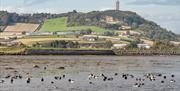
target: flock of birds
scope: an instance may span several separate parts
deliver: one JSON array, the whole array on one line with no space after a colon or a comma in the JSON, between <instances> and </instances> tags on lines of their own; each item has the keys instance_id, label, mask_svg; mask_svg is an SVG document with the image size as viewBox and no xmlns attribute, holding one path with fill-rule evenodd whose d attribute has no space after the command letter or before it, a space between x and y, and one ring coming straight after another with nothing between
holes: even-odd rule
<instances>
[{"instance_id":1,"label":"flock of birds","mask_svg":"<svg viewBox=\"0 0 180 91\"><path fill-rule=\"evenodd\" d=\"M134 87L139 87L144 86L146 82L144 81L155 81L159 78L157 77L161 77L161 79L160 83L163 83L161 84L165 83L165 80L167 80L172 83L175 83L176 82L175 77L175 75L173 74L169 76L163 75L159 73L160 74L156 74L150 73L146 74L142 77L135 77L135 76L131 74L127 74L123 73L122 74L114 73L114 76L110 77L107 76L103 74L97 75L91 73L87 78L87 79L89 83L89 84L93 84L93 80L100 79L105 82L106 81L111 81L115 80L114 77L119 77L119 75L122 79L126 80L130 79L134 79L135 81L135 82L133 86ZM18 79L23 79L23 77L24 76L20 75L13 76L8 75L3 78L5 79L10 79L10 83L12 84L16 84L15 83L14 81ZM66 75L61 75L63 76L54 76L54 78L52 79L57 80L61 80L66 78ZM27 80L25 80L27 84L30 84L33 79L29 77L27 78L25 79ZM72 84L75 83L75 80L71 79L66 79L68 82ZM42 77L39 81L44 82L46 79ZM0 80L1 85L2 84L5 83L5 80ZM52 84L56 83L54 81L50 81L51 85Z\"/></svg>"}]
</instances>

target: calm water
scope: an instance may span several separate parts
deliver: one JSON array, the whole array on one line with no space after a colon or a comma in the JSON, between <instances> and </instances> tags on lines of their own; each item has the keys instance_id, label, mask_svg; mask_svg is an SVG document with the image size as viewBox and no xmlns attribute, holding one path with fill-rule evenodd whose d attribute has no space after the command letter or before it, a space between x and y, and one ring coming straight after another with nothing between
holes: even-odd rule
<instances>
[{"instance_id":1,"label":"calm water","mask_svg":"<svg viewBox=\"0 0 180 91\"><path fill-rule=\"evenodd\" d=\"M2 79L6 82L0 84L0 91L180 91L180 56L147 56L149 57L137 56L132 57L130 56L120 56L122 57L116 56L0 56L0 83ZM162 74L161 78L157 76L155 81L151 81L143 76L149 73L153 74ZM12 85L10 79L4 78L9 75L12 76L20 75L24 77L21 79L15 79ZM128 79L122 78L122 74L130 74L134 76L133 78L128 77ZM100 74L104 74L107 78L113 78L113 80L108 80L104 81ZM88 77L91 73L98 77L97 78L89 80ZM55 76L62 77L62 75L66 75L66 77L60 80L54 79ZM31 83L29 84L26 83L26 77L31 77ZM144 83L144 86L136 87L135 83ZM143 81L136 81L137 78L146 79ZM71 83L67 80L71 79L75 82ZM43 82L41 82L41 77L45 78ZM175 82L170 82L171 80L175 80ZM171 75L175 75L175 77L171 77ZM166 79L162 78L166 75ZM39 67L33 67L37 65ZM161 83L162 80L165 83ZM114 74L117 73L117 75Z\"/></svg>"}]
</instances>

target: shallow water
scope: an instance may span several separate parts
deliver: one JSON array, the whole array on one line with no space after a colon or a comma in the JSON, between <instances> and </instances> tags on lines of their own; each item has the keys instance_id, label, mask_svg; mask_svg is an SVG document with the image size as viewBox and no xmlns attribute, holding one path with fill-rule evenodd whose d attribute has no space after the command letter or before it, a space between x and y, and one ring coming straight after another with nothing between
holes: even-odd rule
<instances>
[{"instance_id":1,"label":"shallow water","mask_svg":"<svg viewBox=\"0 0 180 91\"><path fill-rule=\"evenodd\" d=\"M145 57L141 56L120 56L122 57L116 56L0 56L0 83L2 79L6 82L0 84L0 91L180 91L180 56L149 56ZM150 81L146 78L145 81L136 81L135 78L143 78L146 73L151 73L153 74L160 73L164 76L167 76L167 80L162 77L156 77L156 81ZM105 81L100 77L96 79L89 80L88 77L91 72L97 76L103 73L106 77L111 77L114 79L111 81ZM6 79L5 76L9 75L13 76L14 75L19 75L20 73L24 78L14 80L13 84L10 83L10 78ZM134 78L129 78L126 80L122 78L122 73L133 74ZM61 76L65 74L67 76L61 80L55 80L53 76ZM138 82L139 83L144 83L145 85L138 87L134 87L134 84ZM26 78L31 76L31 83L29 84L26 83ZM73 84L68 82L68 78L74 80ZM39 68L34 68L33 65L39 66ZM173 73L175 76L173 79L171 76ZM45 81L41 82L42 76ZM171 83L170 80L173 80L177 81ZM55 84L50 84L52 80ZM118 72L117 76L113 75ZM44 69L45 66L48 69ZM57 68L61 67L61 70ZM165 83L161 83L162 80ZM90 81L93 84L89 84Z\"/></svg>"}]
</instances>

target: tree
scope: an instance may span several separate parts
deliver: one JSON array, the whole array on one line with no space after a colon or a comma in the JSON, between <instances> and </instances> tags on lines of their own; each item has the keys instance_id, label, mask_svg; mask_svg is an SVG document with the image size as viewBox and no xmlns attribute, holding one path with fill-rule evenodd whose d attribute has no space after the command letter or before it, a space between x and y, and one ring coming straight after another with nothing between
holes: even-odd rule
<instances>
[{"instance_id":1,"label":"tree","mask_svg":"<svg viewBox=\"0 0 180 91\"><path fill-rule=\"evenodd\" d=\"M138 47L137 44L141 43L141 40L138 38L133 41L131 42L130 43L127 47L128 48L137 48Z\"/></svg>"},{"instance_id":2,"label":"tree","mask_svg":"<svg viewBox=\"0 0 180 91\"><path fill-rule=\"evenodd\" d=\"M108 40L107 42L106 40L104 47L106 48L110 48L114 45L113 44L112 42Z\"/></svg>"},{"instance_id":3,"label":"tree","mask_svg":"<svg viewBox=\"0 0 180 91\"><path fill-rule=\"evenodd\" d=\"M81 30L80 33L82 35L87 35L92 33L92 30L91 29L87 29L85 30Z\"/></svg>"},{"instance_id":4,"label":"tree","mask_svg":"<svg viewBox=\"0 0 180 91\"><path fill-rule=\"evenodd\" d=\"M66 45L67 48L78 48L79 43L78 42L68 41Z\"/></svg>"},{"instance_id":5,"label":"tree","mask_svg":"<svg viewBox=\"0 0 180 91\"><path fill-rule=\"evenodd\" d=\"M77 13L77 11L75 10L73 10L73 13Z\"/></svg>"},{"instance_id":6,"label":"tree","mask_svg":"<svg viewBox=\"0 0 180 91\"><path fill-rule=\"evenodd\" d=\"M104 36L113 36L114 34L114 32L108 31L106 32L104 32Z\"/></svg>"}]
</instances>

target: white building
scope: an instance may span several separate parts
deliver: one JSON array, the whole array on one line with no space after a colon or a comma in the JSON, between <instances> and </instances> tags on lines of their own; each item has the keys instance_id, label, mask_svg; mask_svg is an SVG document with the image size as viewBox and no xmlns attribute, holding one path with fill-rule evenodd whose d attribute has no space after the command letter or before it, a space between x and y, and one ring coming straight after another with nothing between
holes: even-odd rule
<instances>
[{"instance_id":1,"label":"white building","mask_svg":"<svg viewBox=\"0 0 180 91\"><path fill-rule=\"evenodd\" d=\"M127 44L113 44L113 48L123 48L127 46Z\"/></svg>"},{"instance_id":2,"label":"white building","mask_svg":"<svg viewBox=\"0 0 180 91\"><path fill-rule=\"evenodd\" d=\"M137 44L138 49L139 48L150 49L152 47L150 45L146 44Z\"/></svg>"}]
</instances>

